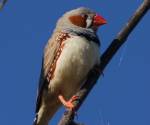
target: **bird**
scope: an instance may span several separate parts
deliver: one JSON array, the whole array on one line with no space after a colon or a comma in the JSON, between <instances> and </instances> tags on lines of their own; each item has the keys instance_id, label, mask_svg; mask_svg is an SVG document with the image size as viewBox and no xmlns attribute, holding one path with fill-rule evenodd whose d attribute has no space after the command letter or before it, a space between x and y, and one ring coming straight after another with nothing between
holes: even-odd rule
<instances>
[{"instance_id":1,"label":"bird","mask_svg":"<svg viewBox=\"0 0 150 125\"><path fill-rule=\"evenodd\" d=\"M42 65L39 83L36 104L35 118L33 124L34 125L48 125L50 121L59 108L63 105L68 110L73 110L74 106L72 102L79 98L75 94L80 88L84 83L87 78L87 75L95 66L100 64L100 41L97 35L98 28L103 25L107 23L107 22L102 16L98 14L94 11L88 8L84 7L80 7L67 12L57 21L56 26L53 32L51 37L48 41L44 49L42 60Z\"/></svg>"}]
</instances>

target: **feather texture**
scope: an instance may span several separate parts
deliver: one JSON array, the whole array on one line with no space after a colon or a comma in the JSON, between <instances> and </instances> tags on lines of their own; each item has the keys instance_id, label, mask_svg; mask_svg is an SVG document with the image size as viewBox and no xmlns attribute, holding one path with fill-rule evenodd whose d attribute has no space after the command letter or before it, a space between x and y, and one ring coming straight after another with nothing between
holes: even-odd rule
<instances>
[{"instance_id":1,"label":"feather texture","mask_svg":"<svg viewBox=\"0 0 150 125\"><path fill-rule=\"evenodd\" d=\"M48 125L49 121L62 104L58 98L60 94L67 100L71 98L75 92L79 89L86 79L86 77L90 70L96 65L100 63L100 55L99 51L100 43L98 36L97 38L95 27L92 27L93 18L96 13L86 8L79 8L74 10L70 11L65 14L59 19L55 29L44 50L41 72L37 97L36 108L36 116L33 125ZM82 15L86 15L86 18L82 18L81 19Z\"/></svg>"}]
</instances>

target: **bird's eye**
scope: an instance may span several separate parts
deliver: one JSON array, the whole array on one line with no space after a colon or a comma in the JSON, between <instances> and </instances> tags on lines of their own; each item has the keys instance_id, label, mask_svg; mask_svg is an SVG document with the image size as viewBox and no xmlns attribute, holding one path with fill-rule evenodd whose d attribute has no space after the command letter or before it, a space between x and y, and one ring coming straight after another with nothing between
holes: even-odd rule
<instances>
[{"instance_id":1,"label":"bird's eye","mask_svg":"<svg viewBox=\"0 0 150 125\"><path fill-rule=\"evenodd\" d=\"M88 16L85 14L81 14L81 17L85 18L86 20Z\"/></svg>"}]
</instances>

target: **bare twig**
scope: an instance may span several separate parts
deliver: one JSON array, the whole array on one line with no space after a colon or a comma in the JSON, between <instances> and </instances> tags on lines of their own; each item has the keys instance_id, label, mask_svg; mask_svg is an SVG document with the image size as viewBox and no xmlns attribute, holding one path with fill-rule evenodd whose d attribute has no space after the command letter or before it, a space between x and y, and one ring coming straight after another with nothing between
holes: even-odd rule
<instances>
[{"instance_id":1,"label":"bare twig","mask_svg":"<svg viewBox=\"0 0 150 125\"><path fill-rule=\"evenodd\" d=\"M97 67L99 67L99 71L93 69L88 75L88 78L85 83L82 87L76 94L78 97L79 95L79 101L75 101L74 103L75 107L76 112L77 111L89 93L92 89L99 77L101 76L102 72L110 61L111 61L112 57L115 55L118 50L125 42L129 35L135 27L139 23L142 18L148 11L150 7L150 0L144 0L144 1L136 11L133 16L132 16L128 22L118 34L107 49L103 54L101 57L101 65ZM75 115L73 111L67 111L63 116L58 125L71 125Z\"/></svg>"},{"instance_id":2,"label":"bare twig","mask_svg":"<svg viewBox=\"0 0 150 125\"><path fill-rule=\"evenodd\" d=\"M0 0L0 10L2 10L7 1L8 0Z\"/></svg>"}]
</instances>

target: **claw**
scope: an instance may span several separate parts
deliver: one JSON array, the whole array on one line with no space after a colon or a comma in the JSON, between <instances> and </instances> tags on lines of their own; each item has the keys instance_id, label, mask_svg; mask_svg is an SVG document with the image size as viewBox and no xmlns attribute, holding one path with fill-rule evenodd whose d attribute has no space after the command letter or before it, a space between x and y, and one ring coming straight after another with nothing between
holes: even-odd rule
<instances>
[{"instance_id":1,"label":"claw","mask_svg":"<svg viewBox=\"0 0 150 125\"><path fill-rule=\"evenodd\" d=\"M79 97L77 96L72 96L72 98L70 100L66 101L62 95L59 95L58 97L61 102L66 108L70 110L74 110L75 106L74 108L73 102L77 100Z\"/></svg>"},{"instance_id":2,"label":"claw","mask_svg":"<svg viewBox=\"0 0 150 125\"><path fill-rule=\"evenodd\" d=\"M65 105L64 105L67 109L72 110L74 109L74 106L72 102L69 101L71 100L67 101Z\"/></svg>"},{"instance_id":3,"label":"claw","mask_svg":"<svg viewBox=\"0 0 150 125\"><path fill-rule=\"evenodd\" d=\"M71 96L73 97L69 100L72 102L75 101L79 99L79 96L73 95L75 96Z\"/></svg>"}]
</instances>

